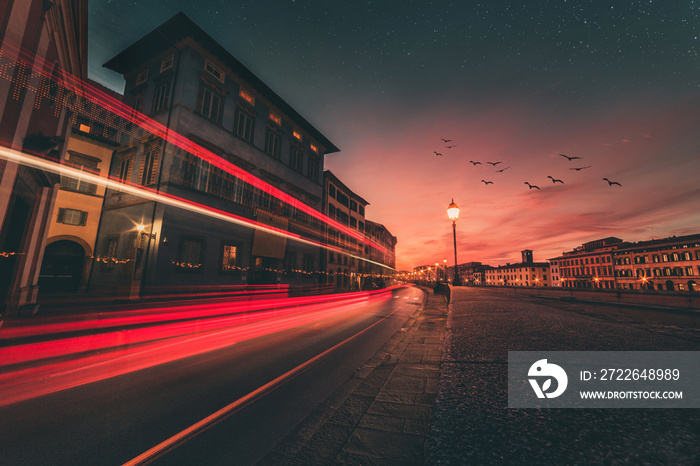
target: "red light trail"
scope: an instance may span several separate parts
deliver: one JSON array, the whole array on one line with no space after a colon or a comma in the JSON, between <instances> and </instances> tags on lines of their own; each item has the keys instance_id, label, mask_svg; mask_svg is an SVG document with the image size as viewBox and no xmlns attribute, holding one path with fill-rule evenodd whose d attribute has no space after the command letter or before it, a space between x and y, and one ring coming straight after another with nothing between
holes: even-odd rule
<instances>
[{"instance_id":1,"label":"red light trail","mask_svg":"<svg viewBox=\"0 0 700 466\"><path fill-rule=\"evenodd\" d=\"M170 309L152 311L146 316L139 316L132 320L127 316L121 316L110 322L114 330L95 335L61 338L54 340L11 346L0 349L0 406L5 405L196 355L224 348L239 342L313 323L364 312L368 306L385 302L391 295L391 287L379 291L282 299L263 299L258 302L219 303L199 309L187 309L189 321L166 322L174 316ZM151 326L122 330L126 322L132 325L144 323L149 317Z\"/></svg>"}]
</instances>

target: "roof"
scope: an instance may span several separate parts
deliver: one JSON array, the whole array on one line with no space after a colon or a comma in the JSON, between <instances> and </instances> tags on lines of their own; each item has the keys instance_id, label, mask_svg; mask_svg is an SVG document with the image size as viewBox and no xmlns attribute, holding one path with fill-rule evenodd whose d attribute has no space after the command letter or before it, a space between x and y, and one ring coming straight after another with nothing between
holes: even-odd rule
<instances>
[{"instance_id":1,"label":"roof","mask_svg":"<svg viewBox=\"0 0 700 466\"><path fill-rule=\"evenodd\" d=\"M249 85L306 130L310 135L326 148L326 153L339 152L338 148L259 78L182 12L179 12L171 18L118 54L107 62L103 66L123 75L132 69L135 63L142 63L184 39L191 38L200 44L213 55L237 74Z\"/></svg>"}]
</instances>

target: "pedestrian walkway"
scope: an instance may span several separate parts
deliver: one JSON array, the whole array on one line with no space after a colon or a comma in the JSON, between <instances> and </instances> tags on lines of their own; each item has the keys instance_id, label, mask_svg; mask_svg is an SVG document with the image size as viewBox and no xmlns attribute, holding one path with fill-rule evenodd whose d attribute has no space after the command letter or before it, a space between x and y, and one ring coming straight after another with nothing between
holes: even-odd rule
<instances>
[{"instance_id":1,"label":"pedestrian walkway","mask_svg":"<svg viewBox=\"0 0 700 466\"><path fill-rule=\"evenodd\" d=\"M394 335L375 356L356 372L352 378L293 432L287 439L259 463L263 465L305 465L338 463L347 464L423 464L425 460L435 397L437 389L447 313L447 305L444 298L429 291L424 302L409 319L401 330Z\"/></svg>"}]
</instances>

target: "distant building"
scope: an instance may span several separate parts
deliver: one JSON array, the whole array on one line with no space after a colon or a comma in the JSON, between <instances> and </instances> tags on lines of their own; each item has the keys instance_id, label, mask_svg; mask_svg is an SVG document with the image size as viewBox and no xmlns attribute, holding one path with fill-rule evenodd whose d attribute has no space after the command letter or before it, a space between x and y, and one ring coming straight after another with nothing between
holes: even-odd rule
<instances>
[{"instance_id":1,"label":"distant building","mask_svg":"<svg viewBox=\"0 0 700 466\"><path fill-rule=\"evenodd\" d=\"M395 266L395 247L397 243L397 238L391 234L384 225L374 222L366 220L365 229L365 235L367 239L379 245L386 250L383 251L365 244L364 257L372 262L364 262L362 273L364 280L363 287L368 280L377 282L380 284L388 284L389 280L393 279Z\"/></svg>"},{"instance_id":2,"label":"distant building","mask_svg":"<svg viewBox=\"0 0 700 466\"><path fill-rule=\"evenodd\" d=\"M0 147L35 155L56 163L64 157L69 128L70 107L74 93L64 83L79 84L87 75L87 0L23 0L2 3L2 19L0 26ZM21 313L34 313L36 309L41 261L47 238L53 203L59 178L57 174L0 157L0 313L5 317L14 317Z\"/></svg>"},{"instance_id":3,"label":"distant building","mask_svg":"<svg viewBox=\"0 0 700 466\"><path fill-rule=\"evenodd\" d=\"M483 275L484 267L481 262L470 262L468 263L459 264L457 268L461 280L464 285L476 285L481 283L484 279ZM450 279L454 280L454 267L449 267L449 273Z\"/></svg>"},{"instance_id":4,"label":"distant building","mask_svg":"<svg viewBox=\"0 0 700 466\"><path fill-rule=\"evenodd\" d=\"M614 261L613 263L614 252L622 242L620 238L609 237L585 243L571 251L564 252L562 256L550 259L550 263L556 262L559 270L559 280L562 287L571 288L590 288L615 289Z\"/></svg>"},{"instance_id":5,"label":"distant building","mask_svg":"<svg viewBox=\"0 0 700 466\"><path fill-rule=\"evenodd\" d=\"M700 234L629 243L620 243L613 253L615 280L619 289L652 289L660 291L700 291L698 284L700 273Z\"/></svg>"},{"instance_id":6,"label":"distant building","mask_svg":"<svg viewBox=\"0 0 700 466\"><path fill-rule=\"evenodd\" d=\"M123 75L126 81L124 103L168 128L183 143L175 143L136 125L125 128L121 146L115 151L111 171L112 177L214 209L228 219L242 219L241 223L184 209L115 189L107 190L97 246L98 266L93 268L90 288L97 293L137 296L170 287L219 287L242 284L266 284L315 285L322 280L320 267L326 223L321 219L323 206L323 170L325 154L339 151L329 140L231 54L181 12L111 59L105 66Z\"/></svg>"},{"instance_id":7,"label":"distant building","mask_svg":"<svg viewBox=\"0 0 700 466\"><path fill-rule=\"evenodd\" d=\"M323 255L323 269L327 277L327 283L332 284L335 290L347 290L360 289L362 285L362 273L367 267L360 258L364 257L364 244L356 239L328 226L328 242L343 252L339 252L331 249L326 250ZM365 215L365 208L369 203L349 188L327 169L324 173L324 213L330 217L364 235L366 222Z\"/></svg>"},{"instance_id":8,"label":"distant building","mask_svg":"<svg viewBox=\"0 0 700 466\"><path fill-rule=\"evenodd\" d=\"M522 258L522 262L514 264L508 264L491 268L486 268L484 271L486 285L519 286L532 287L550 286L550 267L548 262L533 262L533 250L524 250L521 252Z\"/></svg>"}]
</instances>

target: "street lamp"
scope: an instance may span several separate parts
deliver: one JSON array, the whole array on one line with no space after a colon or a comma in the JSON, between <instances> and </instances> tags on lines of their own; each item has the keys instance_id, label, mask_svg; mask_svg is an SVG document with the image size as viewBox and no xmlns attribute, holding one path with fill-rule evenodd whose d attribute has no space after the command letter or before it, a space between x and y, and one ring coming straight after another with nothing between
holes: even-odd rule
<instances>
[{"instance_id":1,"label":"street lamp","mask_svg":"<svg viewBox=\"0 0 700 466\"><path fill-rule=\"evenodd\" d=\"M453 229L454 254L455 256L455 272L453 282L453 286L460 286L461 282L460 278L458 274L457 260L456 237L456 222L459 216L459 208L452 198L451 204L450 204L447 209L448 218L452 221Z\"/></svg>"}]
</instances>

